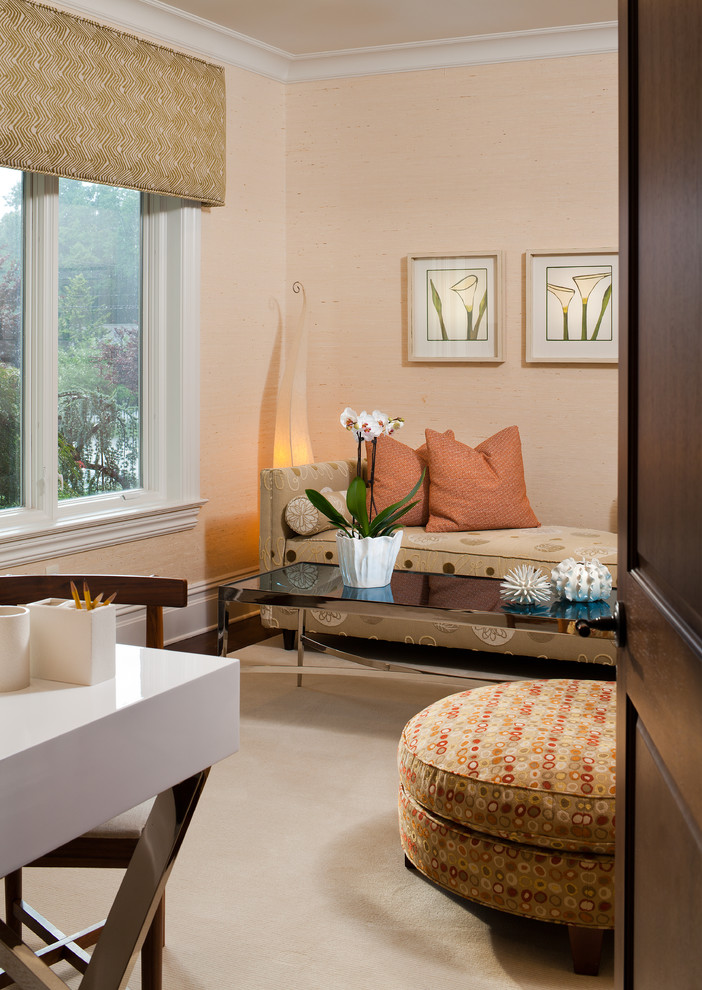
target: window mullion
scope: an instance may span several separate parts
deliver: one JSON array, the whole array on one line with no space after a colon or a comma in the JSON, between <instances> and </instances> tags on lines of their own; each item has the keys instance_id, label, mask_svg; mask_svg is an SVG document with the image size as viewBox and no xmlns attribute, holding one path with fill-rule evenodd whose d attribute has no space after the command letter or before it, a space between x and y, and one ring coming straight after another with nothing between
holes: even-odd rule
<instances>
[{"instance_id":1,"label":"window mullion","mask_svg":"<svg viewBox=\"0 0 702 990\"><path fill-rule=\"evenodd\" d=\"M182 200L178 216L179 228L179 249L177 253L180 269L177 285L179 297L178 307L179 347L175 349L180 361L177 394L179 398L178 409L181 425L181 452L182 464L179 493L181 498L198 498L200 490L200 400L199 389L188 388L185 380L187 376L198 381L200 374L200 320L201 212L200 207Z\"/></svg>"},{"instance_id":2,"label":"window mullion","mask_svg":"<svg viewBox=\"0 0 702 990\"><path fill-rule=\"evenodd\" d=\"M25 259L25 417L24 444L25 506L39 511L51 520L56 519L58 466L57 445L57 345L58 323L58 181L56 177L27 173L25 203L26 218Z\"/></svg>"},{"instance_id":3,"label":"window mullion","mask_svg":"<svg viewBox=\"0 0 702 990\"><path fill-rule=\"evenodd\" d=\"M143 259L143 293L142 318L143 322L142 387L143 416L142 421L142 452L143 487L147 490L164 494L167 453L167 410L164 391L166 352L165 348L168 277L166 243L167 226L165 212L161 207L160 196L144 194L142 211Z\"/></svg>"}]
</instances>

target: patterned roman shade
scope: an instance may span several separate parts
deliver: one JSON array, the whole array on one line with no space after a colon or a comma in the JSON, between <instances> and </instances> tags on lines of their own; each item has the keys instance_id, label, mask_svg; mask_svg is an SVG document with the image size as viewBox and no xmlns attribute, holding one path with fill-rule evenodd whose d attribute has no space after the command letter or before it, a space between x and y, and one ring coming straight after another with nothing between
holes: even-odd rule
<instances>
[{"instance_id":1,"label":"patterned roman shade","mask_svg":"<svg viewBox=\"0 0 702 990\"><path fill-rule=\"evenodd\" d=\"M0 165L183 197L214 205L224 204L225 178L225 85L223 68L29 0L0 0Z\"/></svg>"}]
</instances>

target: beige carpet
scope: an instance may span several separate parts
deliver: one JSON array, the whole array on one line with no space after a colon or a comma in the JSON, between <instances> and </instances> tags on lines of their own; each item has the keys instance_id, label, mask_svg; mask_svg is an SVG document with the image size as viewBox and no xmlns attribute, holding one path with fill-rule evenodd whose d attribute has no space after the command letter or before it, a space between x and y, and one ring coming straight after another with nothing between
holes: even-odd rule
<instances>
[{"instance_id":1,"label":"beige carpet","mask_svg":"<svg viewBox=\"0 0 702 990\"><path fill-rule=\"evenodd\" d=\"M273 640L242 650L241 752L214 767L168 886L164 990L408 990L512 990L608 990L613 986L612 939L608 934L599 978L573 975L565 929L519 919L456 900L404 868L397 827L395 755L400 732L407 719L431 701L470 685L465 682L365 672L356 667L351 674L309 673L297 689L294 673L258 673L250 668L295 663ZM27 898L71 930L92 921L106 909L114 876L94 871L26 871ZM129 985L139 987L138 967ZM71 911L63 904L69 892Z\"/></svg>"}]
</instances>

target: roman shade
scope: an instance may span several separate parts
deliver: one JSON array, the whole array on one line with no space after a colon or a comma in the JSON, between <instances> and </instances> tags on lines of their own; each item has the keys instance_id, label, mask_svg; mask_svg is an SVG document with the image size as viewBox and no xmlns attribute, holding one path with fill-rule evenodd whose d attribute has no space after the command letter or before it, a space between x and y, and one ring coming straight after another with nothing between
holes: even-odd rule
<instances>
[{"instance_id":1,"label":"roman shade","mask_svg":"<svg viewBox=\"0 0 702 990\"><path fill-rule=\"evenodd\" d=\"M224 205L225 177L225 85L223 68L29 0L0 0L0 75L3 95L0 110L0 165L177 196L213 205Z\"/></svg>"}]
</instances>

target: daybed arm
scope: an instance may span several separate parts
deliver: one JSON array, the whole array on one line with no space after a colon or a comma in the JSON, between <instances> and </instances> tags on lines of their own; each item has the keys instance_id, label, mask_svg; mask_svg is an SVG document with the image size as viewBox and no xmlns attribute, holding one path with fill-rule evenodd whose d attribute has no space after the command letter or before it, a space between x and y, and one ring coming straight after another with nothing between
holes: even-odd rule
<instances>
[{"instance_id":1,"label":"daybed arm","mask_svg":"<svg viewBox=\"0 0 702 990\"><path fill-rule=\"evenodd\" d=\"M286 539L293 534L285 524L284 513L288 502L296 495L304 494L306 488L320 489L327 488L336 491L346 490L356 471L356 459L348 459L282 468L263 469L260 475L260 525L259 554L261 570L268 570L283 566Z\"/></svg>"}]
</instances>

